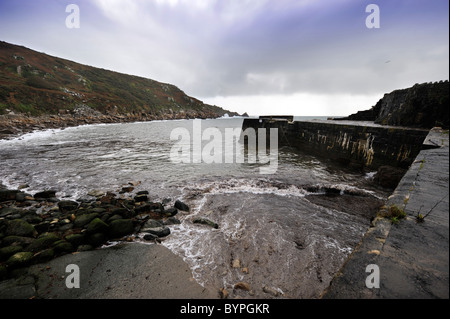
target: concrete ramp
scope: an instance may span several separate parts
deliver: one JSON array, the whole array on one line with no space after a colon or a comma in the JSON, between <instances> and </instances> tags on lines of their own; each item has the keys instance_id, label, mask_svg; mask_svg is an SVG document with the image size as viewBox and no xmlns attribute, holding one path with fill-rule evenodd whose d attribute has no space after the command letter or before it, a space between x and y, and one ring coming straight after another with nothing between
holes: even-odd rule
<instances>
[{"instance_id":1,"label":"concrete ramp","mask_svg":"<svg viewBox=\"0 0 450 319\"><path fill-rule=\"evenodd\" d=\"M449 133L437 128L430 131L424 143L438 148L426 149L421 151L386 204L387 207L395 205L406 212L407 216L396 223L386 217L377 219L359 245L333 280L330 286L322 295L323 299L341 298L350 299L373 298L395 299L399 298L418 299L449 299ZM365 272L368 265L377 265L379 272L379 288L368 288L366 282L367 278L371 287L374 271ZM425 218L420 222L417 218L420 214Z\"/></svg>"}]
</instances>

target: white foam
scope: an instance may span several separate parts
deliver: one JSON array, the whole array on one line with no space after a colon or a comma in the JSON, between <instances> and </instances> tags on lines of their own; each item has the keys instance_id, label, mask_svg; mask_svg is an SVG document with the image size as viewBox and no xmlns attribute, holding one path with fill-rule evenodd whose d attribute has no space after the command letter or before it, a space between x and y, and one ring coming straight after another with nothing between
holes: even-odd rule
<instances>
[{"instance_id":1,"label":"white foam","mask_svg":"<svg viewBox=\"0 0 450 319\"><path fill-rule=\"evenodd\" d=\"M11 144L27 142L34 140L45 140L54 135L64 130L62 129L47 129L45 130L38 130L31 132L25 134L8 140L0 140L0 145L4 144L5 145Z\"/></svg>"},{"instance_id":2,"label":"white foam","mask_svg":"<svg viewBox=\"0 0 450 319\"><path fill-rule=\"evenodd\" d=\"M271 194L279 196L286 196L303 197L309 193L302 188L292 185L281 188L273 185L269 181L260 179L256 180L248 179L229 179L229 180L217 182L209 182L201 184L193 185L189 188L203 191L203 194L226 194L245 193L249 193L258 195Z\"/></svg>"},{"instance_id":3,"label":"white foam","mask_svg":"<svg viewBox=\"0 0 450 319\"><path fill-rule=\"evenodd\" d=\"M338 254L350 255L353 250L353 248L351 247L341 247L341 246L335 239L331 238L327 238L324 243L325 248L336 250L340 253Z\"/></svg>"},{"instance_id":4,"label":"white foam","mask_svg":"<svg viewBox=\"0 0 450 319\"><path fill-rule=\"evenodd\" d=\"M382 197L378 196L375 191L368 190L354 186L346 184L342 184L338 183L339 184L333 184L325 187L336 189L341 191L341 195L345 194L344 193L344 192L348 192L354 194L369 195L378 198L382 199Z\"/></svg>"},{"instance_id":5,"label":"white foam","mask_svg":"<svg viewBox=\"0 0 450 319\"><path fill-rule=\"evenodd\" d=\"M162 241L162 245L163 245L182 258L189 265L195 280L200 284L204 286L205 282L202 278L201 270L206 268L204 267L214 267L214 256L203 244L203 240L210 234L211 230L204 227L200 227L189 222L184 222L178 225L174 225L170 226L171 232L170 236L166 240Z\"/></svg>"},{"instance_id":6,"label":"white foam","mask_svg":"<svg viewBox=\"0 0 450 319\"><path fill-rule=\"evenodd\" d=\"M378 171L373 171L375 172L369 172L365 174L365 178L368 179L373 179L373 178L377 172Z\"/></svg>"}]
</instances>

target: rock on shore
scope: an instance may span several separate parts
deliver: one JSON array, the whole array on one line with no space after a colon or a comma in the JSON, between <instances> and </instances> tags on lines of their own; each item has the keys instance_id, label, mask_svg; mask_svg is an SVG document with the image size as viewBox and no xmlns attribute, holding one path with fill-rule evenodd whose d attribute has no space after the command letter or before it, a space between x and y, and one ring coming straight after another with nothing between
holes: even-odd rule
<instances>
[{"instance_id":1,"label":"rock on shore","mask_svg":"<svg viewBox=\"0 0 450 319\"><path fill-rule=\"evenodd\" d=\"M77 201L57 199L55 190L47 190L31 195L18 190L8 190L0 185L0 281L22 273L24 268L37 263L47 262L52 259L70 253L91 250L102 245L111 240L133 241L138 233L149 233L144 239L155 241L170 234L170 228L167 226L179 223L175 216L178 211L173 207L165 207L162 203L150 201L147 191L140 192L133 198L132 193L121 192L120 196L112 192L98 193L96 197L85 197Z\"/></svg>"}]
</instances>

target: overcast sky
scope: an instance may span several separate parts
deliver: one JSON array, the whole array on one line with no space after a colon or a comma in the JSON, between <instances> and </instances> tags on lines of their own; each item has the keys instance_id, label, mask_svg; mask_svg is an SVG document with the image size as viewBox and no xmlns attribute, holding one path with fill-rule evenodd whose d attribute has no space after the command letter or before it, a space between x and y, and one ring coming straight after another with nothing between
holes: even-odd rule
<instances>
[{"instance_id":1,"label":"overcast sky","mask_svg":"<svg viewBox=\"0 0 450 319\"><path fill-rule=\"evenodd\" d=\"M239 113L247 112L252 114L323 115L327 116L346 115L372 107L386 93L418 83L449 79L449 0L146 0L0 0L0 40L28 47L35 50L81 63L174 84L191 96ZM80 28L66 28L66 6L70 4L77 4L80 10ZM377 4L380 10L380 28L367 28L366 19L371 13L365 12L368 4Z\"/></svg>"}]
</instances>

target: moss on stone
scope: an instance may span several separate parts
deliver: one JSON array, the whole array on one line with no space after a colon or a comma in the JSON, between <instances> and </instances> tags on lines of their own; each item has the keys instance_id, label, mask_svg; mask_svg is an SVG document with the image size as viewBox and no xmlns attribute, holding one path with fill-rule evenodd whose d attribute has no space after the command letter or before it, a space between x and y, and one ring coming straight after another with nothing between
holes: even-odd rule
<instances>
[{"instance_id":1,"label":"moss on stone","mask_svg":"<svg viewBox=\"0 0 450 319\"><path fill-rule=\"evenodd\" d=\"M30 263L33 257L33 253L31 252L17 252L7 260L6 264L7 262L8 267L12 267L14 268L26 266Z\"/></svg>"}]
</instances>

